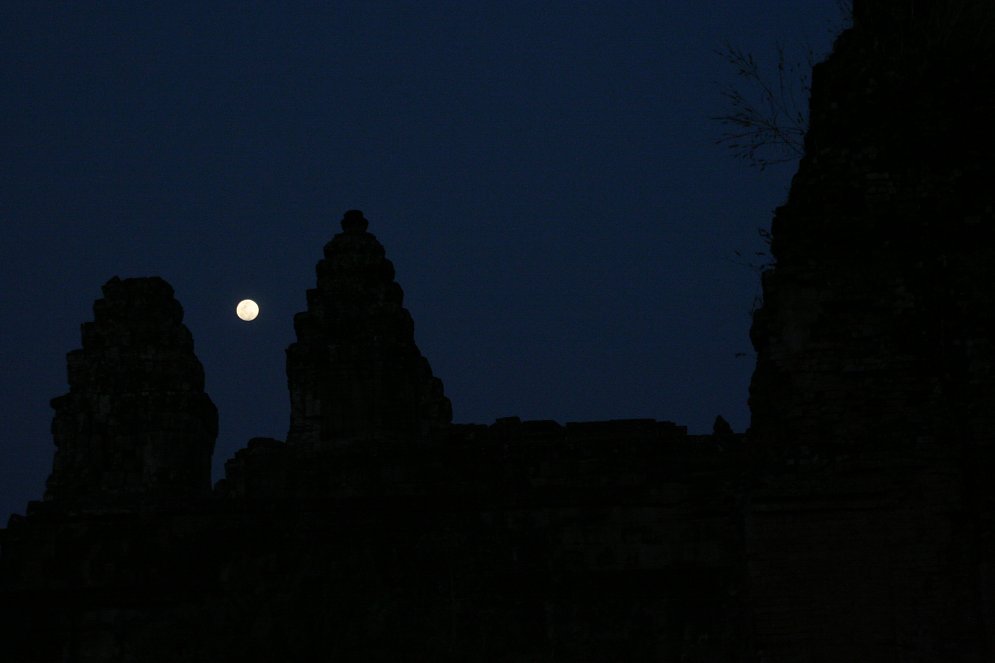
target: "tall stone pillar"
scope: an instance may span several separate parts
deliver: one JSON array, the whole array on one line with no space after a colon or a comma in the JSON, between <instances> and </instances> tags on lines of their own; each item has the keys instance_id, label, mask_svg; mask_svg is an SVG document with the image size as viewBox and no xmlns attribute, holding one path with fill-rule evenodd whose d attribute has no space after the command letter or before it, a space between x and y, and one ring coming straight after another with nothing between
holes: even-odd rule
<instances>
[{"instance_id":1,"label":"tall stone pillar","mask_svg":"<svg viewBox=\"0 0 995 663\"><path fill-rule=\"evenodd\" d=\"M204 370L194 353L191 333L182 323L183 311L170 285L159 277L123 279L115 277L102 287L104 297L94 303L94 321L82 324L83 347L68 354L69 393L52 400L55 413L52 429L57 449L45 496L46 501L58 502L111 500L122 497L149 496L191 496L208 494L211 487L211 457L217 432L217 410L204 390Z\"/></svg>"},{"instance_id":2,"label":"tall stone pillar","mask_svg":"<svg viewBox=\"0 0 995 663\"><path fill-rule=\"evenodd\" d=\"M368 223L359 210L346 211L341 223L342 231L324 246L324 259L317 264L317 287L307 291L307 310L294 316L297 341L287 348L287 373L291 399L291 422L288 445L316 445L366 439L415 439L451 422L451 404L444 394L441 381L434 377L428 362L414 343L414 324L408 311L402 306L403 292L394 279L394 268L375 236L367 232Z\"/></svg>"}]
</instances>

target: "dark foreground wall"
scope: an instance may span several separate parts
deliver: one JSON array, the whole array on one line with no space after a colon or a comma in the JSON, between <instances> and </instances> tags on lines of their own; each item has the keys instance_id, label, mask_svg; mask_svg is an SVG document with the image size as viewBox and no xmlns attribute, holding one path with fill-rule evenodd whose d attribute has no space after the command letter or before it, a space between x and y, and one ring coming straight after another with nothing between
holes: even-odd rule
<instances>
[{"instance_id":1,"label":"dark foreground wall","mask_svg":"<svg viewBox=\"0 0 995 663\"><path fill-rule=\"evenodd\" d=\"M415 449L370 448L299 457L293 447L260 439L236 460L241 466L223 490L253 497L220 496L207 502L158 504L146 511L70 513L37 503L28 519L13 522L4 534L3 562L6 660L187 661L248 660L465 661L750 660L739 509L735 493L742 454L709 438L689 438L675 426L645 420L559 427L552 423L503 421L490 427L456 427L445 438ZM265 468L277 467L285 483L279 487Z\"/></svg>"}]
</instances>

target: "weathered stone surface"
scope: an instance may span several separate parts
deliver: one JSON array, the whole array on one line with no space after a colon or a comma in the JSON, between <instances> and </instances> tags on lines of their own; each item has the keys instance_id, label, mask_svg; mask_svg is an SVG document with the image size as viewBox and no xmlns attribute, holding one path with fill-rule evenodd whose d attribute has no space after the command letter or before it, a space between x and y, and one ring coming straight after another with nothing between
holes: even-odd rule
<instances>
[{"instance_id":1,"label":"weathered stone surface","mask_svg":"<svg viewBox=\"0 0 995 663\"><path fill-rule=\"evenodd\" d=\"M381 438L417 439L451 421L452 411L442 385L415 344L413 319L403 305L403 292L394 279L394 269L376 238L366 231L368 223L360 211L345 212L341 231L324 248L325 258L317 264L317 288L307 291L307 310L294 317L297 340L287 350L287 373L291 399L291 422L288 445L313 445Z\"/></svg>"},{"instance_id":2,"label":"weathered stone surface","mask_svg":"<svg viewBox=\"0 0 995 663\"><path fill-rule=\"evenodd\" d=\"M114 279L103 285L103 297L94 303L94 320L82 326L83 347L68 354L69 393L51 401L56 413L51 427L57 450L44 499L55 502L104 501L114 497L207 495L210 490L210 462L217 431L217 410L204 392L203 368L194 354L191 334L182 323L183 309L173 296L173 289L161 278Z\"/></svg>"},{"instance_id":3,"label":"weathered stone surface","mask_svg":"<svg viewBox=\"0 0 995 663\"><path fill-rule=\"evenodd\" d=\"M995 438L995 307L994 135L989 124L995 89L987 83L995 76L995 10L990 2L957 0L857 2L853 28L840 35L830 59L814 68L807 147L786 204L776 211L771 232L774 267L763 276L764 301L750 332L759 356L749 395L753 418L750 437L759 459L760 482L751 489L746 531L756 643L766 661L994 661L993 500L990 486Z\"/></svg>"},{"instance_id":4,"label":"weathered stone surface","mask_svg":"<svg viewBox=\"0 0 995 663\"><path fill-rule=\"evenodd\" d=\"M771 250L777 265L764 276L764 305L756 314L752 335L759 358L751 389L752 436L789 454L801 453L802 446L824 459L868 445L907 448L952 437L990 445L995 435L995 378L993 286L995 282L995 190L989 184L995 175L995 134L989 129L995 89L985 83L995 74L991 3L963 0L925 2L855 2L855 27L841 35L829 60L815 67L806 148L786 204L774 214Z\"/></svg>"}]
</instances>

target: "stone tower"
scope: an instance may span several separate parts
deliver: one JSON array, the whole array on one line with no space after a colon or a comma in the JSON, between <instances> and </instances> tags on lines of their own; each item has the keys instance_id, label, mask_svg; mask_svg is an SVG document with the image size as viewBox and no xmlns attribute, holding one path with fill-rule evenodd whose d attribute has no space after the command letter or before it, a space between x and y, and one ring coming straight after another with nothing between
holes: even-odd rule
<instances>
[{"instance_id":1,"label":"stone tower","mask_svg":"<svg viewBox=\"0 0 995 663\"><path fill-rule=\"evenodd\" d=\"M802 159L786 204L775 212L771 250L777 264L763 278L764 302L754 319L752 338L759 357L751 386L752 436L780 454L839 459L870 448L911 448L950 439L981 444L995 443L995 213L992 113L995 108L995 11L991 3L972 0L859 0L854 3L854 26L838 38L833 55L813 71L810 126Z\"/></svg>"},{"instance_id":2,"label":"stone tower","mask_svg":"<svg viewBox=\"0 0 995 663\"><path fill-rule=\"evenodd\" d=\"M217 411L204 389L204 370L194 353L192 335L182 323L183 311L170 285L159 277L123 279L114 277L102 287L104 297L94 303L94 321L82 324L83 347L67 354L70 392L51 401L55 412L52 429L57 449L45 496L46 501L101 501L140 496L181 496L209 494L211 486L211 457L217 432Z\"/></svg>"},{"instance_id":3,"label":"stone tower","mask_svg":"<svg viewBox=\"0 0 995 663\"><path fill-rule=\"evenodd\" d=\"M324 246L324 259L317 264L317 287L307 291L307 310L294 316L297 341L287 348L287 373L291 399L291 425L287 444L308 445L366 439L415 439L451 421L451 404L444 395L441 381L433 376L429 364L414 343L414 325L410 313L402 306L403 292L394 279L394 269L381 244L367 231L368 223L359 210L346 211L341 223L342 231Z\"/></svg>"},{"instance_id":4,"label":"stone tower","mask_svg":"<svg viewBox=\"0 0 995 663\"><path fill-rule=\"evenodd\" d=\"M995 136L990 123L995 101L995 4L978 0L855 0L853 27L838 37L831 57L814 68L805 151L785 205L774 213L771 251L777 263L763 277L764 302L750 331L758 359L750 390L752 418L750 441L760 460L746 525L755 643L764 661L995 661L995 499L990 480L995 468L995 166Z\"/></svg>"}]
</instances>

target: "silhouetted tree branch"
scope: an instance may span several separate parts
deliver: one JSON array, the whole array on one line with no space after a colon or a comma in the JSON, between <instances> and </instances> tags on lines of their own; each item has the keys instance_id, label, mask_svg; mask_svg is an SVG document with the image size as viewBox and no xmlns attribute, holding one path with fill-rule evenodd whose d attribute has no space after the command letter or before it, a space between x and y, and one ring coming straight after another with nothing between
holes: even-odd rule
<instances>
[{"instance_id":1,"label":"silhouetted tree branch","mask_svg":"<svg viewBox=\"0 0 995 663\"><path fill-rule=\"evenodd\" d=\"M804 137L807 130L811 72L815 59L812 49L808 47L805 64L787 62L783 45L776 45L776 76L765 76L752 53L747 53L727 43L723 49L715 52L732 65L741 81L745 81L745 88L730 86L721 92L731 105L731 112L709 118L726 125L727 130L716 142L726 144L736 157L745 159L762 170L770 165L792 161L802 156L804 149ZM852 20L852 0L836 0L841 13L842 25L832 26L831 31L838 35Z\"/></svg>"},{"instance_id":2,"label":"silhouetted tree branch","mask_svg":"<svg viewBox=\"0 0 995 663\"><path fill-rule=\"evenodd\" d=\"M802 155L804 137L807 126L807 102L810 85L809 80L813 57L810 49L807 70L796 64L787 65L783 46L777 45L777 61L776 78L772 81L761 73L759 65L753 55L728 44L724 49L716 52L735 68L737 76L746 81L751 91L750 97L738 87L729 87L721 93L729 102L732 108L731 113L710 117L726 126L728 130L715 142L727 144L736 157L745 159L762 170L770 165L794 160Z\"/></svg>"}]
</instances>

